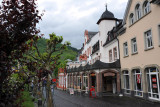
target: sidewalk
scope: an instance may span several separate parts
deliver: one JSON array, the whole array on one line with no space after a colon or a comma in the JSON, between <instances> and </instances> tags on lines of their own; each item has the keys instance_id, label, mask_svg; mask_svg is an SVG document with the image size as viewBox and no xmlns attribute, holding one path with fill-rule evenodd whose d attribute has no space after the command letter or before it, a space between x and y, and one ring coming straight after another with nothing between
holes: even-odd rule
<instances>
[{"instance_id":1,"label":"sidewalk","mask_svg":"<svg viewBox=\"0 0 160 107\"><path fill-rule=\"evenodd\" d=\"M113 96L108 96L100 98L91 98L83 96L77 95L69 95L71 94L64 92L66 91L56 90L55 89L54 100L56 107L160 107L160 103L155 103L148 101L143 100L135 98L126 97L124 96L125 97Z\"/></svg>"}]
</instances>

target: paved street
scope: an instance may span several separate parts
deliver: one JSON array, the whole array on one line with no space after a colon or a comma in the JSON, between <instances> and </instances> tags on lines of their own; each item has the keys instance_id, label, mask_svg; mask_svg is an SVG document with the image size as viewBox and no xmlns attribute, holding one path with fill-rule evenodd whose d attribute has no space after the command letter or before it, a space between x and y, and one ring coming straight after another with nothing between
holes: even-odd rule
<instances>
[{"instance_id":1,"label":"paved street","mask_svg":"<svg viewBox=\"0 0 160 107\"><path fill-rule=\"evenodd\" d=\"M160 103L155 103L147 101L137 98L124 97L112 96L108 96L101 98L91 98L83 96L77 95L70 95L64 91L59 90L55 90L54 99L55 107L160 107Z\"/></svg>"}]
</instances>

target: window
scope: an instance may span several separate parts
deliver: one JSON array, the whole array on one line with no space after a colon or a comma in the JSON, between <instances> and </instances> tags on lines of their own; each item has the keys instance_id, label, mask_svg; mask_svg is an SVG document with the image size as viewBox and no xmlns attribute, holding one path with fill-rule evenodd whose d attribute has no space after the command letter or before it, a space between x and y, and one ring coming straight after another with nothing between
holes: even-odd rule
<instances>
[{"instance_id":1,"label":"window","mask_svg":"<svg viewBox=\"0 0 160 107\"><path fill-rule=\"evenodd\" d=\"M123 45L124 49L124 56L128 56L128 45L126 41Z\"/></svg>"},{"instance_id":2,"label":"window","mask_svg":"<svg viewBox=\"0 0 160 107\"><path fill-rule=\"evenodd\" d=\"M77 79L78 84L77 82L78 89L81 89L81 76L77 76L78 81Z\"/></svg>"},{"instance_id":3,"label":"window","mask_svg":"<svg viewBox=\"0 0 160 107\"><path fill-rule=\"evenodd\" d=\"M71 74L71 82L70 80L71 84L71 88L73 88L73 76Z\"/></svg>"},{"instance_id":4,"label":"window","mask_svg":"<svg viewBox=\"0 0 160 107\"><path fill-rule=\"evenodd\" d=\"M145 32L145 41L146 49L152 48L153 46L152 38L151 31L150 29L149 31Z\"/></svg>"},{"instance_id":5,"label":"window","mask_svg":"<svg viewBox=\"0 0 160 107\"><path fill-rule=\"evenodd\" d=\"M137 53L137 45L136 38L133 38L131 41L132 49L132 53Z\"/></svg>"},{"instance_id":6,"label":"window","mask_svg":"<svg viewBox=\"0 0 160 107\"><path fill-rule=\"evenodd\" d=\"M132 12L130 15L130 24L131 26L134 22L134 14Z\"/></svg>"},{"instance_id":7,"label":"window","mask_svg":"<svg viewBox=\"0 0 160 107\"><path fill-rule=\"evenodd\" d=\"M126 93L130 93L130 89L129 78L129 72L128 71L124 71L123 73L124 81L124 92Z\"/></svg>"},{"instance_id":8,"label":"window","mask_svg":"<svg viewBox=\"0 0 160 107\"><path fill-rule=\"evenodd\" d=\"M109 50L109 62L112 62L112 50Z\"/></svg>"},{"instance_id":9,"label":"window","mask_svg":"<svg viewBox=\"0 0 160 107\"><path fill-rule=\"evenodd\" d=\"M141 18L141 15L140 4L137 4L135 10L137 20Z\"/></svg>"},{"instance_id":10,"label":"window","mask_svg":"<svg viewBox=\"0 0 160 107\"><path fill-rule=\"evenodd\" d=\"M146 69L147 74L146 72L147 76L147 80L148 92L148 97L151 99L160 100L160 91L159 87L160 89L159 84L159 72L157 68L155 67L151 67L149 68Z\"/></svg>"},{"instance_id":11,"label":"window","mask_svg":"<svg viewBox=\"0 0 160 107\"><path fill-rule=\"evenodd\" d=\"M135 96L143 96L142 87L142 75L140 70L139 69L135 69L134 71L133 69L133 74L134 88L134 92Z\"/></svg>"},{"instance_id":12,"label":"window","mask_svg":"<svg viewBox=\"0 0 160 107\"><path fill-rule=\"evenodd\" d=\"M88 86L88 77L85 73L83 76L83 86L82 90L87 90Z\"/></svg>"},{"instance_id":13,"label":"window","mask_svg":"<svg viewBox=\"0 0 160 107\"><path fill-rule=\"evenodd\" d=\"M114 54L114 61L118 60L117 59L117 48L116 46L113 50Z\"/></svg>"},{"instance_id":14,"label":"window","mask_svg":"<svg viewBox=\"0 0 160 107\"><path fill-rule=\"evenodd\" d=\"M143 5L143 9L144 15L150 12L150 3L147 1L145 1Z\"/></svg>"},{"instance_id":15,"label":"window","mask_svg":"<svg viewBox=\"0 0 160 107\"><path fill-rule=\"evenodd\" d=\"M76 76L74 76L74 87L75 89L77 85L76 81L77 83L76 79Z\"/></svg>"}]
</instances>

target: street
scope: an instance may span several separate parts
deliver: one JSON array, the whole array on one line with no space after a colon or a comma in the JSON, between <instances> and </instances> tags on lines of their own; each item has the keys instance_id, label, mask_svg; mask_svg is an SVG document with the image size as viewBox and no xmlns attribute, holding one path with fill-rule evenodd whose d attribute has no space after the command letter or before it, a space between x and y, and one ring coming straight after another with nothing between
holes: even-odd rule
<instances>
[{"instance_id":1,"label":"street","mask_svg":"<svg viewBox=\"0 0 160 107\"><path fill-rule=\"evenodd\" d=\"M55 106L53 107L160 107L160 103L156 103L148 101L142 100L144 99L136 98L126 97L112 96L108 96L100 98L90 98L85 96L75 95L69 95L71 94L64 92L66 91L56 90L55 91L54 95L53 99L54 97L54 102Z\"/></svg>"}]
</instances>

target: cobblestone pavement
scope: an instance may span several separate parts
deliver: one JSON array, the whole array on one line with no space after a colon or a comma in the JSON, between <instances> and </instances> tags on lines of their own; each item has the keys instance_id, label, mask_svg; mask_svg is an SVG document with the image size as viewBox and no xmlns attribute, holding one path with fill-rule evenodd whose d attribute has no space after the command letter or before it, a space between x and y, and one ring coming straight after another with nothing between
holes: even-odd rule
<instances>
[{"instance_id":1,"label":"cobblestone pavement","mask_svg":"<svg viewBox=\"0 0 160 107\"><path fill-rule=\"evenodd\" d=\"M66 91L56 90L55 89L54 98L54 102L55 106L53 107L160 107L160 103L157 103L143 100L143 99L127 97L112 96L108 96L100 98L90 98L85 96L75 95L69 95L71 94L64 92Z\"/></svg>"}]
</instances>

